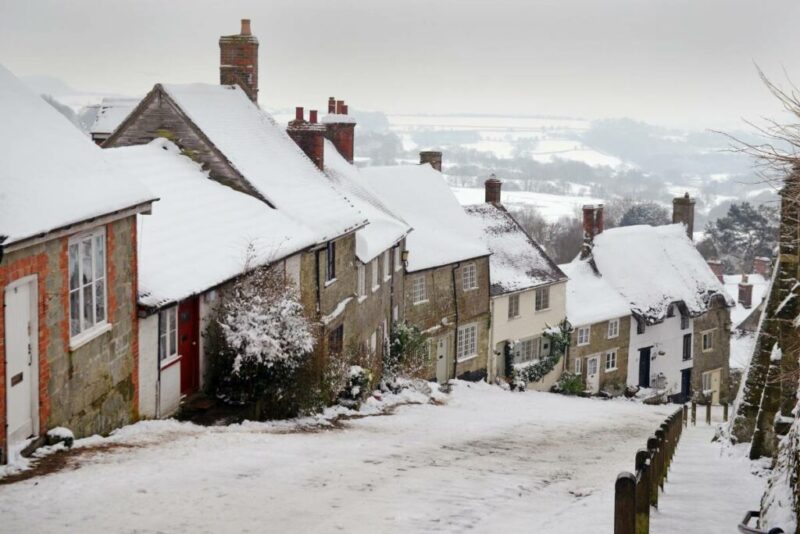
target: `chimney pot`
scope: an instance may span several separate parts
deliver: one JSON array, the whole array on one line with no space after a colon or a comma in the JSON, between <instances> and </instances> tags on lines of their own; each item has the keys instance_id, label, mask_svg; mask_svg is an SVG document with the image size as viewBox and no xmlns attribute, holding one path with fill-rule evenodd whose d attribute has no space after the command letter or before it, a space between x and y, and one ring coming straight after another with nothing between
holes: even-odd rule
<instances>
[{"instance_id":1,"label":"chimney pot","mask_svg":"<svg viewBox=\"0 0 800 534\"><path fill-rule=\"evenodd\" d=\"M438 151L423 151L419 153L420 155L420 164L429 164L436 170L440 172L442 171L442 152Z\"/></svg>"},{"instance_id":2,"label":"chimney pot","mask_svg":"<svg viewBox=\"0 0 800 534\"><path fill-rule=\"evenodd\" d=\"M342 114L344 115L348 115L349 109L348 105L347 104L343 104L342 109Z\"/></svg>"},{"instance_id":3,"label":"chimney pot","mask_svg":"<svg viewBox=\"0 0 800 534\"><path fill-rule=\"evenodd\" d=\"M329 97L328 104L328 113L333 115L336 111L336 101L334 97Z\"/></svg>"},{"instance_id":4,"label":"chimney pot","mask_svg":"<svg viewBox=\"0 0 800 534\"><path fill-rule=\"evenodd\" d=\"M241 30L240 34L243 35L247 35L247 36L251 35L251 23L250 19L241 19Z\"/></svg>"},{"instance_id":5,"label":"chimney pot","mask_svg":"<svg viewBox=\"0 0 800 534\"><path fill-rule=\"evenodd\" d=\"M298 121L303 121L304 119L304 109L305 108L297 106L299 107L296 107L296 113L295 120Z\"/></svg>"},{"instance_id":6,"label":"chimney pot","mask_svg":"<svg viewBox=\"0 0 800 534\"><path fill-rule=\"evenodd\" d=\"M315 125L318 121L318 111L316 110L310 110L309 113L309 122Z\"/></svg>"},{"instance_id":7,"label":"chimney pot","mask_svg":"<svg viewBox=\"0 0 800 534\"><path fill-rule=\"evenodd\" d=\"M489 178L485 182L485 203L500 204L501 202L501 192L502 182L496 178L496 174L491 174Z\"/></svg>"},{"instance_id":8,"label":"chimney pot","mask_svg":"<svg viewBox=\"0 0 800 534\"><path fill-rule=\"evenodd\" d=\"M335 109L336 114L342 114L342 109L344 105L344 101L342 100L337 100L336 103L336 111Z\"/></svg>"}]
</instances>

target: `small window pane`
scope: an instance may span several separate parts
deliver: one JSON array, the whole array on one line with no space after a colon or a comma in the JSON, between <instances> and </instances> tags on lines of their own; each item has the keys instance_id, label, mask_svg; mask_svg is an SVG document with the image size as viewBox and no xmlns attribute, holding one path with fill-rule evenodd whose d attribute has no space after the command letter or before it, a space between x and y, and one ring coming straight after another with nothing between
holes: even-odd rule
<instances>
[{"instance_id":1,"label":"small window pane","mask_svg":"<svg viewBox=\"0 0 800 534\"><path fill-rule=\"evenodd\" d=\"M173 355L177 354L177 326L176 324L177 308L173 308L168 311L169 319L169 354Z\"/></svg>"},{"instance_id":2,"label":"small window pane","mask_svg":"<svg viewBox=\"0 0 800 534\"><path fill-rule=\"evenodd\" d=\"M80 331L80 290L69 292L70 306L70 335L73 336L77 335Z\"/></svg>"},{"instance_id":3,"label":"small window pane","mask_svg":"<svg viewBox=\"0 0 800 534\"><path fill-rule=\"evenodd\" d=\"M82 314L83 330L87 329L94 325L93 300L93 289L91 285L88 285L83 288L83 310Z\"/></svg>"},{"instance_id":4,"label":"small window pane","mask_svg":"<svg viewBox=\"0 0 800 534\"><path fill-rule=\"evenodd\" d=\"M78 288L79 284L79 276L78 253L79 247L77 243L69 245L69 288L72 290Z\"/></svg>"},{"instance_id":5,"label":"small window pane","mask_svg":"<svg viewBox=\"0 0 800 534\"><path fill-rule=\"evenodd\" d=\"M105 269L105 245L103 235L99 235L94 237L94 243L95 251L94 249L95 265L95 278L100 278L104 277Z\"/></svg>"},{"instance_id":6,"label":"small window pane","mask_svg":"<svg viewBox=\"0 0 800 534\"><path fill-rule=\"evenodd\" d=\"M96 322L100 323L105 320L105 280L99 280L95 285L95 300Z\"/></svg>"},{"instance_id":7,"label":"small window pane","mask_svg":"<svg viewBox=\"0 0 800 534\"><path fill-rule=\"evenodd\" d=\"M81 284L84 285L92 282L92 254L91 239L88 239L81 242Z\"/></svg>"}]
</instances>

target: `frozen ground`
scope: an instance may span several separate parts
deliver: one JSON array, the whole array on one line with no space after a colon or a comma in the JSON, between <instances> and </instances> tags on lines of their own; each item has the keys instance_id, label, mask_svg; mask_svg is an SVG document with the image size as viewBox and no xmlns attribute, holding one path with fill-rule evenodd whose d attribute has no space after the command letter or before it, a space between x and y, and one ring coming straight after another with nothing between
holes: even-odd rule
<instances>
[{"instance_id":1,"label":"frozen ground","mask_svg":"<svg viewBox=\"0 0 800 534\"><path fill-rule=\"evenodd\" d=\"M645 406L623 400L607 401L571 398L536 392L511 393L483 384L458 383L443 405L401 406L391 415L346 420L340 428L302 430L299 426L254 424L207 428L167 421L139 423L102 442L116 446L77 456L74 468L0 487L0 531L9 532L371 532L612 532L613 484L618 471L632 468L634 453L673 408Z\"/></svg>"},{"instance_id":2,"label":"frozen ground","mask_svg":"<svg viewBox=\"0 0 800 534\"><path fill-rule=\"evenodd\" d=\"M705 425L705 412L698 406L698 425L684 430L665 485L665 493L660 495L659 509L651 514L651 531L655 533L693 534L720 533L733 533L748 510L758 510L766 481L763 470L768 464L750 462L747 445L733 447L712 442L716 425ZM722 423L722 411L717 407L712 415L712 422Z\"/></svg>"}]
</instances>

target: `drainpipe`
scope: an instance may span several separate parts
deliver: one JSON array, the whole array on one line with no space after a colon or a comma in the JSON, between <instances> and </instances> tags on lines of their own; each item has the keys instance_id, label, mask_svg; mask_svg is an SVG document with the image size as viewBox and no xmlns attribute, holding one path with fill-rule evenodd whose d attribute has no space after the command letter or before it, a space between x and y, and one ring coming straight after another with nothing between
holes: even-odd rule
<instances>
[{"instance_id":1,"label":"drainpipe","mask_svg":"<svg viewBox=\"0 0 800 534\"><path fill-rule=\"evenodd\" d=\"M458 365L457 356L458 332L459 326L459 316L457 295L456 276L456 271L460 266L460 261L453 266L451 271L455 313L455 322L454 339L453 352L454 356L453 363L453 378L457 378L457 363Z\"/></svg>"},{"instance_id":2,"label":"drainpipe","mask_svg":"<svg viewBox=\"0 0 800 534\"><path fill-rule=\"evenodd\" d=\"M8 238L5 236L0 236L0 262L1 264L4 256L4 250L3 245L4 241Z\"/></svg>"},{"instance_id":3,"label":"drainpipe","mask_svg":"<svg viewBox=\"0 0 800 534\"><path fill-rule=\"evenodd\" d=\"M321 298L320 275L320 249L315 251L315 268L316 274L315 278L316 300L316 310L318 316L321 311Z\"/></svg>"}]
</instances>

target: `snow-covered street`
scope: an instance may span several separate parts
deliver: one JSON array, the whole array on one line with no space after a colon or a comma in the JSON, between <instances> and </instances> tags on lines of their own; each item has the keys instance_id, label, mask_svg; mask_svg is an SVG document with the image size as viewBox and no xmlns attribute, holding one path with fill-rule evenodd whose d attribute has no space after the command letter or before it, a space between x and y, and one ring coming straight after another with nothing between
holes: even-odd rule
<instances>
[{"instance_id":1,"label":"snow-covered street","mask_svg":"<svg viewBox=\"0 0 800 534\"><path fill-rule=\"evenodd\" d=\"M0 530L7 532L406 532L516 531L537 532L611 532L613 523L613 486L618 471L633 468L634 453L674 407L650 407L624 400L603 401L532 392L512 393L483 384L458 383L443 404L400 406L391 415L349 419L334 428L302 430L284 425L251 424L208 428L171 421L146 422L127 427L103 442L122 445L75 458L76 467L0 487Z\"/></svg>"}]
</instances>

